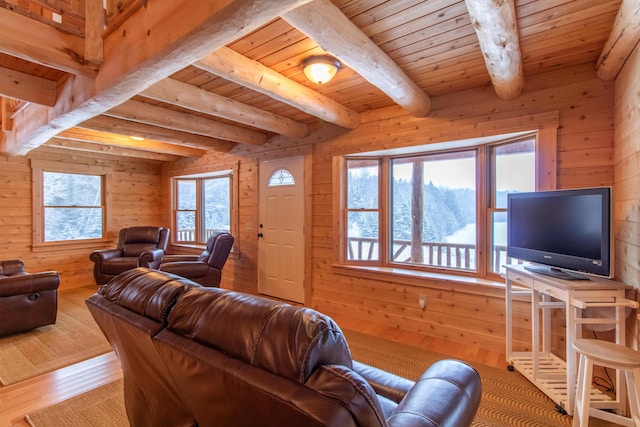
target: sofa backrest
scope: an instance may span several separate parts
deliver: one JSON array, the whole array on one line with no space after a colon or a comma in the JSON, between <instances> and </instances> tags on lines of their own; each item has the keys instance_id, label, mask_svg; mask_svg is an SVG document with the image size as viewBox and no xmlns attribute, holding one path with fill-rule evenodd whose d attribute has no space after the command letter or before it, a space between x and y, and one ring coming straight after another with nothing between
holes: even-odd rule
<instances>
[{"instance_id":1,"label":"sofa backrest","mask_svg":"<svg viewBox=\"0 0 640 427\"><path fill-rule=\"evenodd\" d=\"M160 249L165 250L168 244L169 230L163 227L147 226L138 226L121 229L119 233L118 244L118 249L122 249L124 257L136 257L148 250Z\"/></svg>"},{"instance_id":2,"label":"sofa backrest","mask_svg":"<svg viewBox=\"0 0 640 427\"><path fill-rule=\"evenodd\" d=\"M123 273L118 276L107 286L101 286L98 290L98 294L109 301L158 323L164 327L171 308L179 296L191 288L200 286L181 277L166 273L161 273L156 270L141 268L136 268Z\"/></svg>"},{"instance_id":3,"label":"sofa backrest","mask_svg":"<svg viewBox=\"0 0 640 427\"><path fill-rule=\"evenodd\" d=\"M179 297L167 319L167 328L156 336L156 347L173 373L185 399L200 426L272 426L291 425L348 427L362 424L371 427L387 425L374 391L365 380L353 371L350 351L342 332L332 319L314 310L252 295L215 288L192 288Z\"/></svg>"},{"instance_id":4,"label":"sofa backrest","mask_svg":"<svg viewBox=\"0 0 640 427\"><path fill-rule=\"evenodd\" d=\"M23 261L18 259L13 259L15 260L10 260L0 261L0 276L12 276L20 274L25 274L25 270Z\"/></svg>"},{"instance_id":5,"label":"sofa backrest","mask_svg":"<svg viewBox=\"0 0 640 427\"><path fill-rule=\"evenodd\" d=\"M219 269L223 268L227 260L234 243L234 238L230 233L224 232L215 232L207 239L206 249L202 252L198 258L198 261L207 263L211 267Z\"/></svg>"},{"instance_id":6,"label":"sofa backrest","mask_svg":"<svg viewBox=\"0 0 640 427\"><path fill-rule=\"evenodd\" d=\"M315 369L324 364L338 364L351 367L351 354L340 328L330 318L313 310L247 294L216 288L192 288L179 297L168 318L168 329L216 349L244 362L302 384Z\"/></svg>"}]
</instances>

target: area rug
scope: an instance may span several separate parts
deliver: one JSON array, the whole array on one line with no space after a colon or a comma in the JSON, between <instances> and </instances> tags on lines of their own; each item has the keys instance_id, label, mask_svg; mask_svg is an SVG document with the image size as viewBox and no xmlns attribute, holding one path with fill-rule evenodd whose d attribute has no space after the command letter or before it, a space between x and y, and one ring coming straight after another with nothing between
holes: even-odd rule
<instances>
[{"instance_id":1,"label":"area rug","mask_svg":"<svg viewBox=\"0 0 640 427\"><path fill-rule=\"evenodd\" d=\"M120 379L45 409L37 411L24 417L28 424L35 427L65 427L69 426L86 427L128 427L129 425L125 412L123 396L123 380Z\"/></svg>"},{"instance_id":2,"label":"area rug","mask_svg":"<svg viewBox=\"0 0 640 427\"><path fill-rule=\"evenodd\" d=\"M512 372L478 364L473 364L482 378L483 392L480 406L473 427L529 427L570 426L573 418L558 413L553 402L517 372ZM49 427L65 425L100 426L128 426L122 402L122 381L117 381L64 402L28 415L31 425L35 427ZM354 359L389 371L411 379L417 379L431 363L448 357L422 349L350 331L345 331ZM106 414L109 424L97 424L102 414ZM117 402L122 405L119 414Z\"/></svg>"},{"instance_id":3,"label":"area rug","mask_svg":"<svg viewBox=\"0 0 640 427\"><path fill-rule=\"evenodd\" d=\"M91 358L111 351L111 347L90 314L84 302L87 296L91 294L91 289L84 289L62 291L59 296L57 320L55 324L39 328L32 331L0 338L0 385L5 386Z\"/></svg>"},{"instance_id":4,"label":"area rug","mask_svg":"<svg viewBox=\"0 0 640 427\"><path fill-rule=\"evenodd\" d=\"M469 363L479 372L482 382L482 394L481 403L473 423L474 427L553 427L572 426L572 417L561 414L555 410L555 403L519 373L500 369L476 363ZM390 341L351 331L344 331L354 359L413 380L418 379L429 365L439 360L451 357L412 346Z\"/></svg>"}]
</instances>

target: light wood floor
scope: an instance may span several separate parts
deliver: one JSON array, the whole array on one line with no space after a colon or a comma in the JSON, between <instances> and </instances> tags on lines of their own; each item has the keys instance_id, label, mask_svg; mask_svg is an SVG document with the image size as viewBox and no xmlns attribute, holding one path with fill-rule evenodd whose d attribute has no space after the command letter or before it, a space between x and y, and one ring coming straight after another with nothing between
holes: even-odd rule
<instances>
[{"instance_id":1,"label":"light wood floor","mask_svg":"<svg viewBox=\"0 0 640 427\"><path fill-rule=\"evenodd\" d=\"M25 427L29 425L23 420L26 414L70 398L122 377L119 363L113 352L86 361L5 387L0 387L0 427L15 426ZM451 357L463 359L496 367L506 368L505 356L504 352L494 352L450 342L420 334L382 326L350 318L346 316L331 316L343 328L382 337L444 354ZM60 298L65 298L66 293L73 298L79 298L78 290L60 292ZM79 294L83 299L95 292L95 287L87 287L85 295Z\"/></svg>"}]
</instances>

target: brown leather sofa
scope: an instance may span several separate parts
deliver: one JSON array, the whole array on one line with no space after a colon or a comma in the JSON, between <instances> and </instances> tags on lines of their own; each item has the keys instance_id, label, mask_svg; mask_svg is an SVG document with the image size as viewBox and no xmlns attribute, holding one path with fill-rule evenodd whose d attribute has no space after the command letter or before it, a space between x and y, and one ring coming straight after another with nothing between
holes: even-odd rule
<instances>
[{"instance_id":1,"label":"brown leather sofa","mask_svg":"<svg viewBox=\"0 0 640 427\"><path fill-rule=\"evenodd\" d=\"M164 272L140 268L125 272L101 288L87 300L88 307L118 356L124 373L125 403L131 426L197 426L201 427L310 426L360 427L467 426L471 424L480 401L481 385L477 371L462 362L446 359L433 365L415 382L352 360L348 345L340 329L330 318L311 309L218 288L202 287L186 279Z\"/></svg>"},{"instance_id":2,"label":"brown leather sofa","mask_svg":"<svg viewBox=\"0 0 640 427\"><path fill-rule=\"evenodd\" d=\"M158 268L165 253L168 244L170 231L168 228L153 226L138 226L120 229L117 244L115 249L94 250L90 255L90 259L94 264L94 277L96 284L101 285L106 283L114 277L123 272L138 267Z\"/></svg>"},{"instance_id":3,"label":"brown leather sofa","mask_svg":"<svg viewBox=\"0 0 640 427\"><path fill-rule=\"evenodd\" d=\"M59 283L59 274L54 271L41 272L32 274L25 271L23 260L0 261L0 336L18 333L55 323L57 316L57 299Z\"/></svg>"},{"instance_id":4,"label":"brown leather sofa","mask_svg":"<svg viewBox=\"0 0 640 427\"><path fill-rule=\"evenodd\" d=\"M159 267L160 270L165 271L187 278L204 286L213 287L219 287L222 275L222 270L227 260L234 243L234 237L230 234L226 232L215 232L208 238L205 250L199 255L168 255L163 257L162 262Z\"/></svg>"}]
</instances>

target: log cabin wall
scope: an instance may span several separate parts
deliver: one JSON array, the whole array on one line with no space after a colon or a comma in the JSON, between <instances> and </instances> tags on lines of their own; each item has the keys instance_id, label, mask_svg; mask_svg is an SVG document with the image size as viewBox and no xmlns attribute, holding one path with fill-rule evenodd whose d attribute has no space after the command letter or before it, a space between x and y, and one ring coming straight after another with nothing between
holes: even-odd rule
<instances>
[{"instance_id":1,"label":"log cabin wall","mask_svg":"<svg viewBox=\"0 0 640 427\"><path fill-rule=\"evenodd\" d=\"M136 225L154 225L165 226L169 224L168 211L163 207L167 205L168 195L166 187L162 185L160 162L133 160L123 157L105 155L85 154L43 146L24 156L10 157L0 156L0 182L3 190L0 194L0 259L22 259L28 272L55 270L61 274L61 289L73 288L95 283L92 272L93 264L89 259L89 253L94 249L115 247L118 231L124 227ZM32 174L31 159L44 160L63 164L86 165L90 171L92 166L109 169L111 205L107 237L112 240L96 247L64 247L52 250L32 250L33 219L32 214Z\"/></svg>"},{"instance_id":2,"label":"log cabin wall","mask_svg":"<svg viewBox=\"0 0 640 427\"><path fill-rule=\"evenodd\" d=\"M614 140L615 144L614 169L614 203L616 251L616 274L619 279L635 288L635 298L640 302L640 136L640 79L640 45L636 45L635 49L616 79L615 88L615 101ZM640 345L639 319L630 318L628 324L633 337L632 344L637 349Z\"/></svg>"},{"instance_id":3,"label":"log cabin wall","mask_svg":"<svg viewBox=\"0 0 640 427\"><path fill-rule=\"evenodd\" d=\"M593 65L585 65L531 77L527 82L523 94L513 101L499 101L490 87L434 98L432 111L427 118L416 119L399 108L379 110L365 115L364 123L357 129L349 132L323 126L305 141L276 138L261 147L240 147L227 154L208 155L200 159L179 161L164 168L168 183L169 177L224 168L235 162L240 163L240 218L239 255L227 262L222 286L248 292L257 292L257 164L260 159L293 156L312 152L312 208L311 241L311 287L307 291L307 304L336 318L346 314L370 322L377 322L485 348L500 350L504 348L505 325L504 316L504 289L499 285L441 281L412 278L400 280L373 274L366 277L341 274L334 267L334 228L332 164L333 156L407 145L413 145L528 129L542 116L558 119L558 157L557 184L559 188L613 185L613 117L614 83L600 80L596 77ZM528 338L530 310L528 303L516 304L516 339L525 349ZM417 305L419 292L429 297L429 307L425 313ZM560 324L555 339L556 347L562 348L561 338L565 334Z\"/></svg>"}]
</instances>

